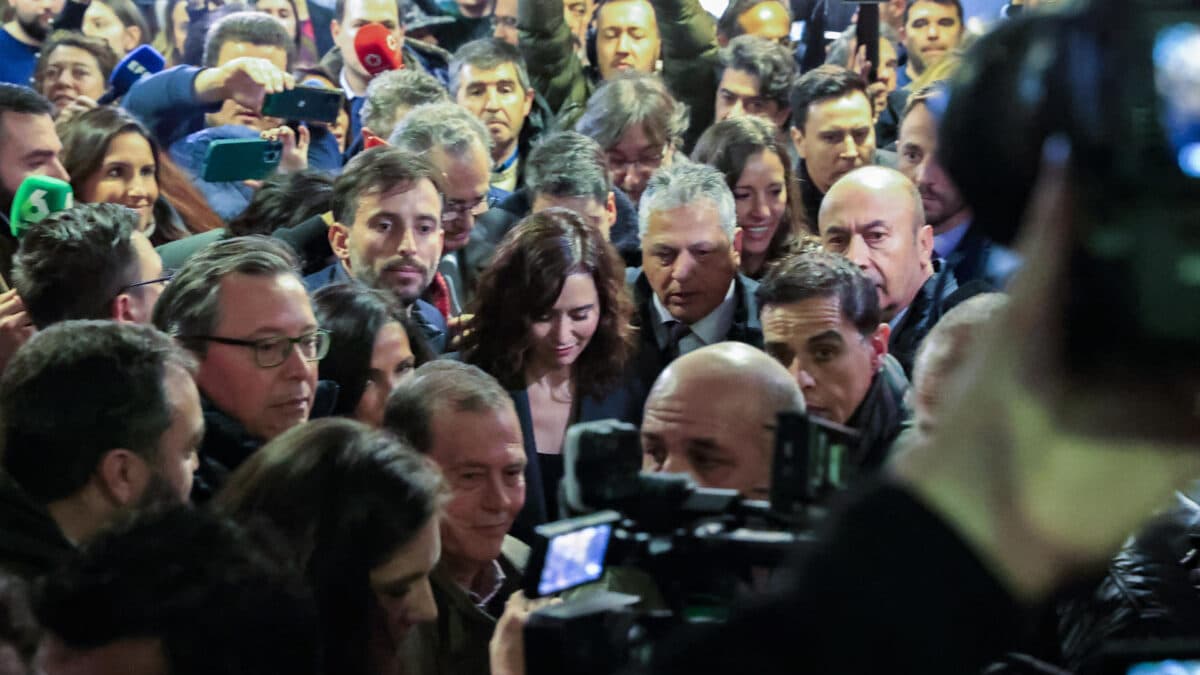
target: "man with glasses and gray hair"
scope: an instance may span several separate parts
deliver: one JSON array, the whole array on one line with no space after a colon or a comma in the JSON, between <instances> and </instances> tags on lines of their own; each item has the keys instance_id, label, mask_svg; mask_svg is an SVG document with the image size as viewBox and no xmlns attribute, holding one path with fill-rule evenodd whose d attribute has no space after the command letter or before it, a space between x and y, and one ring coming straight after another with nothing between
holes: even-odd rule
<instances>
[{"instance_id":1,"label":"man with glasses and gray hair","mask_svg":"<svg viewBox=\"0 0 1200 675\"><path fill-rule=\"evenodd\" d=\"M336 397L336 386L326 382L318 386L317 363L329 350L329 334L319 329L292 251L283 243L264 236L249 236L219 241L190 258L161 296L153 312L153 324L194 354L199 363L194 377L201 394L207 431L200 452L201 463L193 495L201 501L211 496L229 473L265 442L312 417L328 415Z\"/></svg>"},{"instance_id":2,"label":"man with glasses and gray hair","mask_svg":"<svg viewBox=\"0 0 1200 675\"><path fill-rule=\"evenodd\" d=\"M508 193L490 187L492 161L491 157L492 139L484 123L458 104L445 103L423 105L413 109L398 125L389 140L392 146L423 156L431 162L439 174L444 198L441 220L444 235L442 256L437 268L438 276L426 297L449 318L458 316L471 298L476 279L490 256L493 246L475 230L475 220Z\"/></svg>"},{"instance_id":3,"label":"man with glasses and gray hair","mask_svg":"<svg viewBox=\"0 0 1200 675\"><path fill-rule=\"evenodd\" d=\"M738 272L742 234L737 224L733 197L721 173L711 167L684 161L659 171L650 179L639 207L639 224L642 246L642 268L626 270L636 308L634 321L640 326L639 351L632 376L639 379L637 390L646 393L665 366L677 357L708 345L724 341L738 341L762 349L762 333L755 296L757 283Z\"/></svg>"},{"instance_id":4,"label":"man with glasses and gray hair","mask_svg":"<svg viewBox=\"0 0 1200 675\"><path fill-rule=\"evenodd\" d=\"M13 281L32 323L39 328L70 319L107 319L136 323L149 323L156 302L171 278L171 272L163 269L162 261L147 237L138 229L139 218L136 212L115 203L83 204L55 213L24 233L14 263Z\"/></svg>"},{"instance_id":5,"label":"man with glasses and gray hair","mask_svg":"<svg viewBox=\"0 0 1200 675\"><path fill-rule=\"evenodd\" d=\"M577 131L595 140L605 152L613 184L620 188L637 204L654 170L671 165L676 151L682 149L683 137L688 127L688 109L673 98L660 78L651 74L629 73L607 82L592 95L583 114L575 125Z\"/></svg>"}]
</instances>

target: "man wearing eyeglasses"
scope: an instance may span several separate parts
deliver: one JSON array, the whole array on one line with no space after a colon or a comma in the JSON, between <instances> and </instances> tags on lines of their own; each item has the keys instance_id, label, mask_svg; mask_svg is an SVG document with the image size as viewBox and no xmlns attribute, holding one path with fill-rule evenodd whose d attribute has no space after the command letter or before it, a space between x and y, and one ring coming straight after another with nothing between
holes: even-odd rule
<instances>
[{"instance_id":1,"label":"man wearing eyeglasses","mask_svg":"<svg viewBox=\"0 0 1200 675\"><path fill-rule=\"evenodd\" d=\"M80 205L53 214L25 233L14 261L13 282L31 320L39 329L69 319L107 319L135 323L149 323L153 308L171 277L148 238L138 230L139 218L136 212L117 204L101 203Z\"/></svg>"},{"instance_id":2,"label":"man wearing eyeglasses","mask_svg":"<svg viewBox=\"0 0 1200 675\"><path fill-rule=\"evenodd\" d=\"M438 273L423 296L449 318L458 317L473 295L473 288L494 247L475 227L476 219L488 210L491 204L507 194L490 187L492 138L483 123L462 106L447 103L418 106L401 121L389 140L393 146L428 158L440 176L444 199L441 216L441 225L444 236L442 254L436 269Z\"/></svg>"},{"instance_id":3,"label":"man wearing eyeglasses","mask_svg":"<svg viewBox=\"0 0 1200 675\"><path fill-rule=\"evenodd\" d=\"M293 254L283 242L257 236L232 238L215 243L189 259L160 298L153 315L154 324L196 355L199 363L195 378L202 396L206 430L193 498L203 502L217 490L226 476L260 446L281 433L311 418L328 414L336 397L336 386L317 382L317 363L329 349L329 335L319 329Z\"/></svg>"}]
</instances>

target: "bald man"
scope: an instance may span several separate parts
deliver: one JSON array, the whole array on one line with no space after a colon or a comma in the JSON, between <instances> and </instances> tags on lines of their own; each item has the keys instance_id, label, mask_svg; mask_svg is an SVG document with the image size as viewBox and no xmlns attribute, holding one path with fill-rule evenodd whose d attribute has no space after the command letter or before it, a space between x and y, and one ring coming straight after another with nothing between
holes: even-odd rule
<instances>
[{"instance_id":1,"label":"bald man","mask_svg":"<svg viewBox=\"0 0 1200 675\"><path fill-rule=\"evenodd\" d=\"M702 487L736 489L747 498L768 499L776 417L779 412L805 412L805 401L795 379L777 362L756 348L737 342L723 342L700 348L677 359L658 377L647 400L641 434L647 470L689 474Z\"/></svg>"},{"instance_id":2,"label":"bald man","mask_svg":"<svg viewBox=\"0 0 1200 675\"><path fill-rule=\"evenodd\" d=\"M864 271L876 287L883 319L890 327L889 352L898 360L909 378L917 349L927 333L951 306L983 289L959 287L952 274L942 270L942 261L933 258L933 229L927 224L919 190L903 173L886 167L866 166L848 173L832 185L820 207L818 223L822 244L826 250L843 255Z\"/></svg>"}]
</instances>

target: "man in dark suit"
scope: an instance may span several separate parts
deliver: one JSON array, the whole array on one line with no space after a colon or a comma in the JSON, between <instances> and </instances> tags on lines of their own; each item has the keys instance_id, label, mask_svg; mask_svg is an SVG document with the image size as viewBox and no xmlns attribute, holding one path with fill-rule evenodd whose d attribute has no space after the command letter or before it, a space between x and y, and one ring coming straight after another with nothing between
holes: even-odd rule
<instances>
[{"instance_id":1,"label":"man in dark suit","mask_svg":"<svg viewBox=\"0 0 1200 675\"><path fill-rule=\"evenodd\" d=\"M737 226L733 197L720 173L707 165L683 163L659 170L649 182L643 196L639 221L642 244L642 268L627 270L636 307L634 322L640 326L640 347L632 375L643 385L637 391L646 392L665 366L676 357L717 342L734 340L762 348L762 335L754 293L758 284L738 272L742 234Z\"/></svg>"},{"instance_id":2,"label":"man in dark suit","mask_svg":"<svg viewBox=\"0 0 1200 675\"><path fill-rule=\"evenodd\" d=\"M899 157L897 168L916 185L920 193L927 223L933 228L935 257L944 259L946 269L953 275L960 286L979 279L995 290L1002 290L1021 264L1020 256L994 242L973 225L974 215L958 188L938 159L938 128L941 115L949 99L945 85L934 83L912 94L904 109L897 148Z\"/></svg>"},{"instance_id":3,"label":"man in dark suit","mask_svg":"<svg viewBox=\"0 0 1200 675\"><path fill-rule=\"evenodd\" d=\"M446 322L437 309L419 298L432 283L442 251L443 232L442 227L441 177L432 164L423 158L397 149L380 147L369 150L355 157L335 183L333 205L334 222L328 228L329 243L338 262L304 278L305 286L311 293L327 285L354 279L368 286L389 292L424 329L434 350L444 350Z\"/></svg>"}]
</instances>

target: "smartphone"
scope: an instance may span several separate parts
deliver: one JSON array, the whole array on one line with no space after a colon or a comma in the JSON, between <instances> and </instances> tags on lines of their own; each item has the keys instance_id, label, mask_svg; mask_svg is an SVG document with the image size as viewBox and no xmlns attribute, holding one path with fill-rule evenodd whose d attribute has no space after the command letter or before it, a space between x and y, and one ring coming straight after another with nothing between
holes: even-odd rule
<instances>
[{"instance_id":1,"label":"smartphone","mask_svg":"<svg viewBox=\"0 0 1200 675\"><path fill-rule=\"evenodd\" d=\"M555 594L599 579L605 570L605 559L615 524L622 519L616 511L608 510L576 518L545 524L535 528L535 540L524 579L524 592L529 597L543 597Z\"/></svg>"},{"instance_id":2,"label":"smartphone","mask_svg":"<svg viewBox=\"0 0 1200 675\"><path fill-rule=\"evenodd\" d=\"M301 120L328 123L335 123L343 102L343 92L339 89L329 89L321 87L298 86L290 90L267 95L264 100L261 112L264 116L282 118L288 120Z\"/></svg>"},{"instance_id":3,"label":"smartphone","mask_svg":"<svg viewBox=\"0 0 1200 675\"><path fill-rule=\"evenodd\" d=\"M280 163L282 148L281 142L254 138L226 139L215 140L210 143L205 154L201 178L209 182L229 182L263 178L271 174Z\"/></svg>"}]
</instances>

